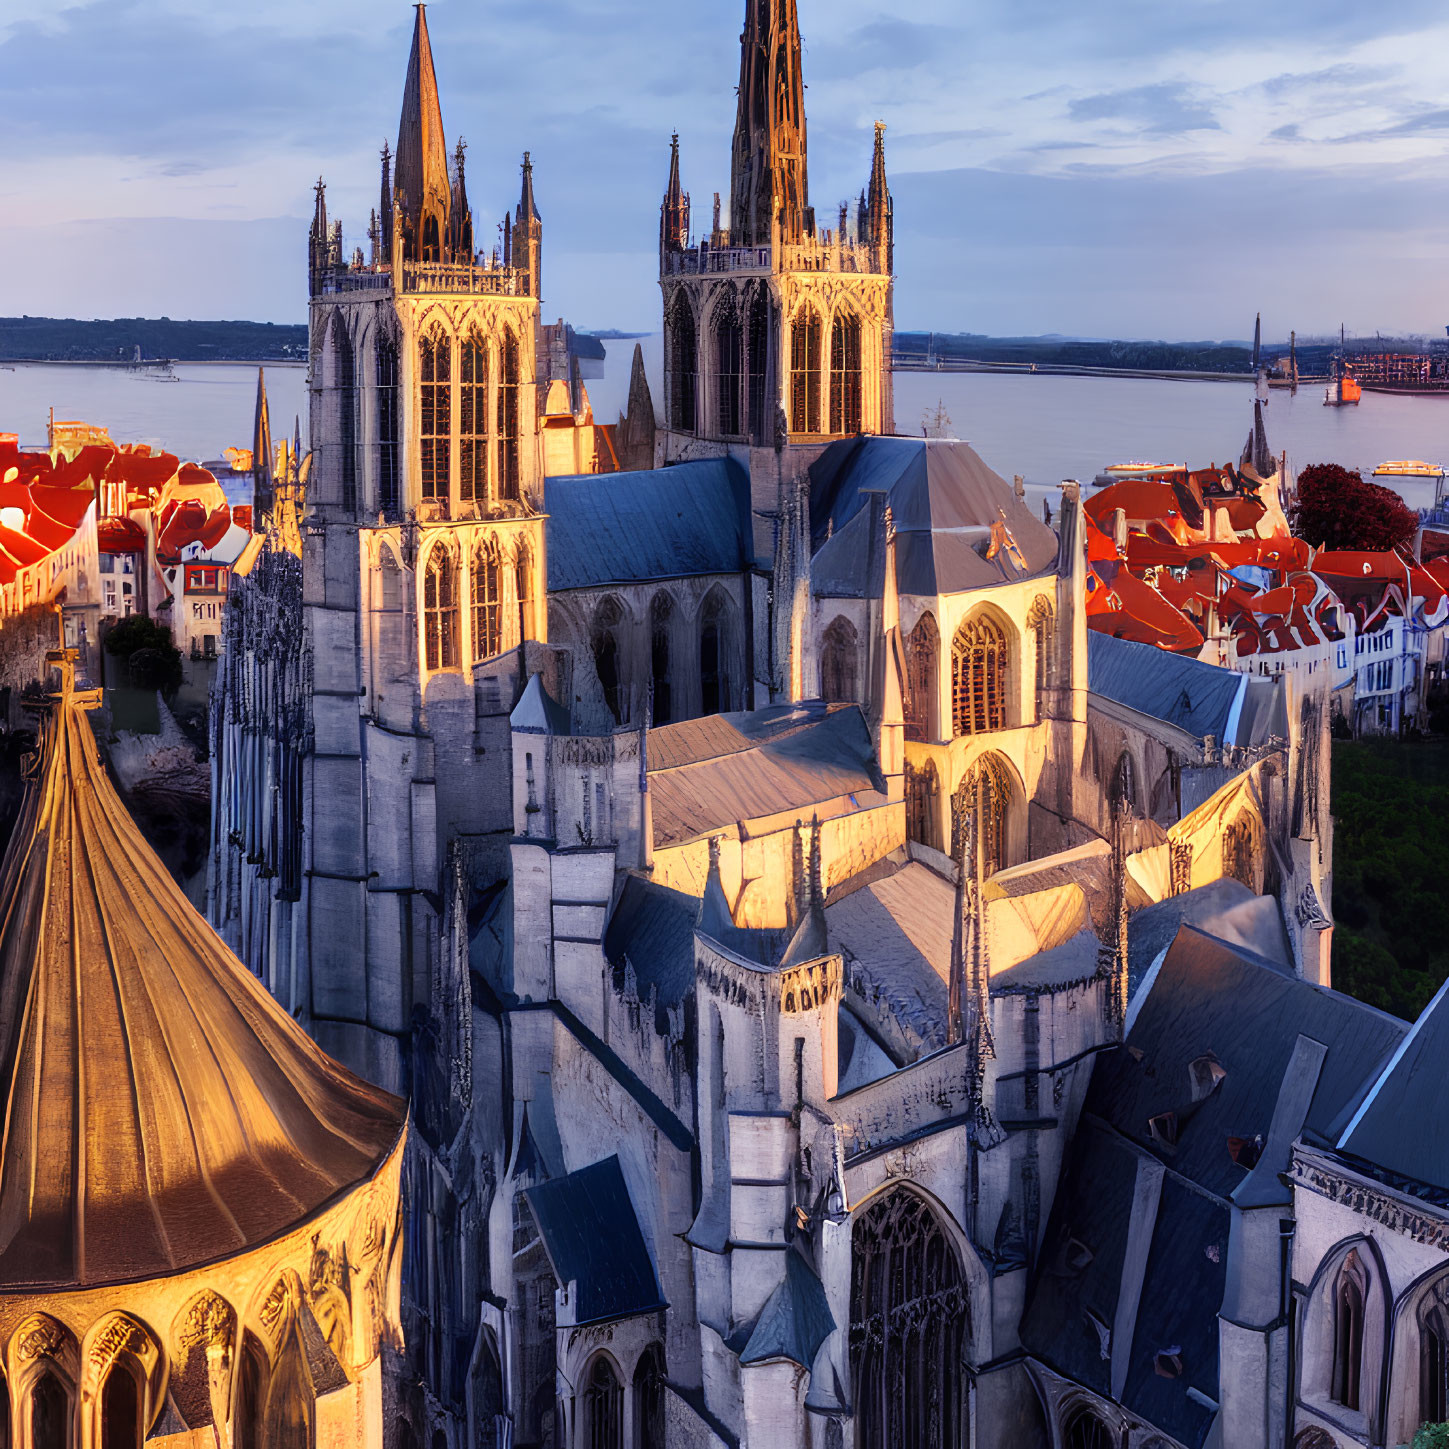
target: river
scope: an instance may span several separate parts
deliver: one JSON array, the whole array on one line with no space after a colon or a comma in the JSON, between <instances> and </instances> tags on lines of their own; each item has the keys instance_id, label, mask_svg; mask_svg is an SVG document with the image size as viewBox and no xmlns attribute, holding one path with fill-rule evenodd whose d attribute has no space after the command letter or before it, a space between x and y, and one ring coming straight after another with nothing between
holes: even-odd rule
<instances>
[{"instance_id":1,"label":"river","mask_svg":"<svg viewBox=\"0 0 1449 1449\"><path fill-rule=\"evenodd\" d=\"M1003 477L1022 473L1037 495L1066 477L1088 481L1109 463L1134 459L1199 466L1238 459L1251 419L1251 385L1153 379L907 372L896 375L896 422L900 432L917 432L941 405L950 419L949 433L969 441ZM43 446L48 413L106 426L118 441L147 441L191 459L216 459L225 446L250 446L257 371L244 365L177 365L170 376L155 371L17 363L13 371L0 369L0 431L18 431L24 444ZM1331 461L1367 472L1386 459L1412 458L1449 462L1449 398L1415 398L1366 393L1357 408L1325 408L1322 387L1304 387L1296 397L1275 389L1267 409L1268 438L1274 450L1286 449L1294 466ZM633 341L608 341L603 375L587 382L599 421L612 421L626 402ZM305 369L294 364L267 368L274 434L290 433L294 417L306 411ZM661 401L659 338L643 338L656 405ZM1430 502L1429 489L1410 482L1401 491L1414 507Z\"/></svg>"}]
</instances>

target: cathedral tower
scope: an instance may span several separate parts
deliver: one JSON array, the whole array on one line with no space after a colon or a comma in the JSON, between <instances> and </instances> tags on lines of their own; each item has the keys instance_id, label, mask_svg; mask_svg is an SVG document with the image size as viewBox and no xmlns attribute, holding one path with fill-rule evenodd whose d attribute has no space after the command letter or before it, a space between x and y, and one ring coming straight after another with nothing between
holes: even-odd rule
<instances>
[{"instance_id":1,"label":"cathedral tower","mask_svg":"<svg viewBox=\"0 0 1449 1449\"><path fill-rule=\"evenodd\" d=\"M891 360L893 221L884 157L884 125L877 125L871 179L856 204L842 203L836 229L817 229L808 193L808 166L800 35L795 0L747 0L727 223L722 225L717 195L712 230L694 242L689 232L689 198L681 186L677 136L672 143L670 177L661 212L661 284L664 305L666 462L721 452L732 446L814 446L843 435L892 432Z\"/></svg>"}]
</instances>

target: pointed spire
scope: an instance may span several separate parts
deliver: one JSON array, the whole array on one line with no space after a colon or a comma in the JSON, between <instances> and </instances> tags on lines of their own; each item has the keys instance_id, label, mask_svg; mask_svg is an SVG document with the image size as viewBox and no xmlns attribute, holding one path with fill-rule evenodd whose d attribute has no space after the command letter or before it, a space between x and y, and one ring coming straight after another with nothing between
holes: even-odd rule
<instances>
[{"instance_id":1,"label":"pointed spire","mask_svg":"<svg viewBox=\"0 0 1449 1449\"><path fill-rule=\"evenodd\" d=\"M466 141L460 136L456 142L451 200L450 250L454 259L461 263L472 263L474 252L473 221L467 196L465 174Z\"/></svg>"},{"instance_id":2,"label":"pointed spire","mask_svg":"<svg viewBox=\"0 0 1449 1449\"><path fill-rule=\"evenodd\" d=\"M327 270L330 244L325 194L325 183L320 175L314 189L314 215L309 232L309 272L312 294L317 294L322 276Z\"/></svg>"},{"instance_id":3,"label":"pointed spire","mask_svg":"<svg viewBox=\"0 0 1449 1449\"><path fill-rule=\"evenodd\" d=\"M522 188L519 209L520 217L537 221L541 219L535 201L533 181L533 169L530 152L526 151L523 153L522 172Z\"/></svg>"},{"instance_id":4,"label":"pointed spire","mask_svg":"<svg viewBox=\"0 0 1449 1449\"><path fill-rule=\"evenodd\" d=\"M875 123L875 140L871 175L865 199L866 239L876 253L876 264L879 271L888 274L893 271L893 202L890 194L886 171L884 143L886 125L882 120Z\"/></svg>"},{"instance_id":5,"label":"pointed spire","mask_svg":"<svg viewBox=\"0 0 1449 1449\"><path fill-rule=\"evenodd\" d=\"M690 198L682 189L680 170L679 137L676 131L671 138L671 156L669 177L661 209L661 259L668 254L681 252L688 248L690 224Z\"/></svg>"},{"instance_id":6,"label":"pointed spire","mask_svg":"<svg viewBox=\"0 0 1449 1449\"><path fill-rule=\"evenodd\" d=\"M274 488L272 442L267 394L263 369L259 368L258 373L253 442L253 529L260 529L262 519L271 510Z\"/></svg>"},{"instance_id":7,"label":"pointed spire","mask_svg":"<svg viewBox=\"0 0 1449 1449\"><path fill-rule=\"evenodd\" d=\"M783 242L796 243L814 230L808 202L807 152L800 37L796 0L748 0L741 42L741 65L737 116L733 147L731 193L731 241L734 246L771 245L777 233Z\"/></svg>"},{"instance_id":8,"label":"pointed spire","mask_svg":"<svg viewBox=\"0 0 1449 1449\"><path fill-rule=\"evenodd\" d=\"M514 269L524 275L528 296L541 297L541 239L542 225L535 201L531 155L526 150L523 154L521 192L512 230L512 262Z\"/></svg>"},{"instance_id":9,"label":"pointed spire","mask_svg":"<svg viewBox=\"0 0 1449 1449\"><path fill-rule=\"evenodd\" d=\"M384 261L391 261L393 230L393 205L392 154L388 142L384 140L381 155L381 175L379 219L380 223L380 244Z\"/></svg>"},{"instance_id":10,"label":"pointed spire","mask_svg":"<svg viewBox=\"0 0 1449 1449\"><path fill-rule=\"evenodd\" d=\"M412 225L416 255L422 260L440 260L449 219L451 191L440 105L424 6L418 3L400 120L395 165L395 187L408 222Z\"/></svg>"}]
</instances>

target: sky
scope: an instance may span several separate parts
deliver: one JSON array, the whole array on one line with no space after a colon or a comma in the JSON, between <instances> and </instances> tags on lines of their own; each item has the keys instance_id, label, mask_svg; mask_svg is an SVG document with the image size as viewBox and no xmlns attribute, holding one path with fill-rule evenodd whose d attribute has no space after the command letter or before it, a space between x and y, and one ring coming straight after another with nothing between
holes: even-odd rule
<instances>
[{"instance_id":1,"label":"sky","mask_svg":"<svg viewBox=\"0 0 1449 1449\"><path fill-rule=\"evenodd\" d=\"M1439 331L1449 320L1449 110L1442 58L1449 53L1449 9L1439 0L1273 0L915 0L909 8L857 0L801 0L812 197L822 225L867 181L874 121L884 119L896 218L897 326L946 331L1168 339L1243 338L1261 309L1267 335ZM0 315L239 317L285 322L305 320L305 234L318 174L350 247L364 243L383 139L395 140L413 12L404 0L0 0ZM447 134L468 140L468 179L480 240L517 196L519 157L531 150L544 229L544 314L591 328L658 328L657 227L671 131L678 129L696 220L707 225L713 191L727 191L742 0L435 0L428 12Z\"/></svg>"}]
</instances>

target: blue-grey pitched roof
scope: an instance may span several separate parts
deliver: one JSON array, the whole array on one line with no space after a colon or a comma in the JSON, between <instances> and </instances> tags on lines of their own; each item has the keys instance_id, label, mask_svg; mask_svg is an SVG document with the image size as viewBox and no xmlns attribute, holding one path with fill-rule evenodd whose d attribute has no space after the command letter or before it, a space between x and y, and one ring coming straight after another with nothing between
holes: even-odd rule
<instances>
[{"instance_id":1,"label":"blue-grey pitched roof","mask_svg":"<svg viewBox=\"0 0 1449 1449\"><path fill-rule=\"evenodd\" d=\"M1099 1058L1046 1233L1022 1333L1028 1351L1064 1374L1110 1397L1111 1358L1126 1353L1123 1405L1185 1445L1202 1445L1210 1432L1215 1413L1187 1390L1219 1403L1217 1319L1226 1283L1231 1197L1249 1175L1231 1158L1228 1137L1267 1139L1301 1034L1325 1049L1301 1131L1309 1140L1331 1139L1407 1030L1404 1024L1340 994L1315 986L1184 924L1137 1009L1125 1045ZM1130 1341L1112 1343L1106 1359L1093 1322L1113 1327L1124 1274L1138 1166L1156 1161L1163 1171ZM1225 1073L1207 1097L1194 1104L1190 1064L1210 1055ZM1147 1124L1158 1114L1175 1114L1175 1145L1155 1140ZM1156 1372L1155 1354L1180 1349L1181 1373L1166 1377Z\"/></svg>"},{"instance_id":2,"label":"blue-grey pitched roof","mask_svg":"<svg viewBox=\"0 0 1449 1449\"><path fill-rule=\"evenodd\" d=\"M1088 631L1088 685L1090 692L1172 725L1201 739L1211 734L1222 745L1257 745L1273 737L1286 738L1286 704L1281 681L1248 675L1129 640L1118 639L1096 630Z\"/></svg>"},{"instance_id":3,"label":"blue-grey pitched roof","mask_svg":"<svg viewBox=\"0 0 1449 1449\"><path fill-rule=\"evenodd\" d=\"M1055 565L1058 537L968 445L957 441L875 437L842 440L828 447L811 469L812 589L826 597L861 597L868 588L872 545L867 494L886 493L897 534L897 584L901 593L921 595L961 592L1039 573ZM1005 551L986 559L993 523L1004 521L1021 553L1023 569Z\"/></svg>"},{"instance_id":4,"label":"blue-grey pitched roof","mask_svg":"<svg viewBox=\"0 0 1449 1449\"><path fill-rule=\"evenodd\" d=\"M753 552L748 473L731 458L719 458L683 464L661 470L547 478L544 484L548 585L551 592L663 578L736 573L750 566Z\"/></svg>"},{"instance_id":5,"label":"blue-grey pitched roof","mask_svg":"<svg viewBox=\"0 0 1449 1449\"><path fill-rule=\"evenodd\" d=\"M540 675L535 674L529 677L521 696L510 717L511 728L516 732L562 735L571 733L571 720L568 711L550 695Z\"/></svg>"},{"instance_id":6,"label":"blue-grey pitched roof","mask_svg":"<svg viewBox=\"0 0 1449 1449\"><path fill-rule=\"evenodd\" d=\"M640 996L644 998L651 986L657 991L657 1007L677 1006L694 986L694 932L700 904L698 898L634 876L627 877L604 937L604 953L613 965L622 965L626 958L635 970Z\"/></svg>"},{"instance_id":7,"label":"blue-grey pitched roof","mask_svg":"<svg viewBox=\"0 0 1449 1449\"><path fill-rule=\"evenodd\" d=\"M767 1300L740 1355L742 1365L773 1359L788 1359L809 1370L821 1345L836 1327L821 1280L800 1254L792 1249L785 1254L785 1276Z\"/></svg>"},{"instance_id":8,"label":"blue-grey pitched roof","mask_svg":"<svg viewBox=\"0 0 1449 1449\"><path fill-rule=\"evenodd\" d=\"M1445 983L1408 1033L1342 1135L1338 1145L1344 1151L1406 1179L1449 1191L1449 1116L1443 1108L1449 1082L1449 982Z\"/></svg>"},{"instance_id":9,"label":"blue-grey pitched roof","mask_svg":"<svg viewBox=\"0 0 1449 1449\"><path fill-rule=\"evenodd\" d=\"M577 1283L576 1322L581 1325L627 1318L667 1307L616 1155L590 1166L526 1190L526 1197L536 1221L550 1264L560 1284Z\"/></svg>"}]
</instances>

